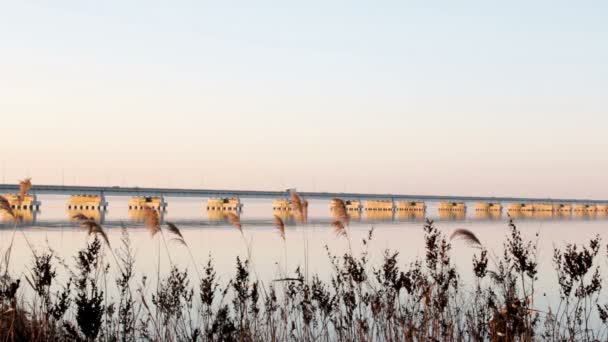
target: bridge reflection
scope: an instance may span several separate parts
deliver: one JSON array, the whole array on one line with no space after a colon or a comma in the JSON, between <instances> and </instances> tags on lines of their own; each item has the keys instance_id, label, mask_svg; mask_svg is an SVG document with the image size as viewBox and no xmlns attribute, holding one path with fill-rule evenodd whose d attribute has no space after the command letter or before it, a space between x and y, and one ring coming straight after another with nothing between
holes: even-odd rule
<instances>
[{"instance_id":1,"label":"bridge reflection","mask_svg":"<svg viewBox=\"0 0 608 342\"><path fill-rule=\"evenodd\" d=\"M349 211L348 215L351 223L360 224L380 222L385 223L414 222L423 222L427 217L436 221L472 221L477 220L481 221L488 220L494 221L512 219L519 220L608 220L608 211L539 212L529 211L518 211L505 213L484 211L476 211L472 213L467 213L463 211L440 211L435 215L429 215L425 212L361 211ZM40 227L49 226L77 226L77 222L73 217L78 214L82 214L94 220L99 224L111 226L123 223L143 223L144 210L129 210L127 217L121 218L112 217L108 219L106 210L66 210L64 218L41 218L40 211L33 209L14 209L20 226ZM220 225L228 223L225 211L207 211L200 215L200 219L172 217L171 222L180 223L191 226ZM267 225L274 226L273 215L280 216L287 225L295 225L297 220L290 210L274 210L265 218L248 217L239 212L235 213L241 218L244 225ZM307 224L312 225L330 225L335 219L331 214L326 217L317 217L309 218ZM0 216L0 228L12 227L14 222L11 216L4 212ZM163 223L168 213L161 210L159 214Z\"/></svg>"}]
</instances>

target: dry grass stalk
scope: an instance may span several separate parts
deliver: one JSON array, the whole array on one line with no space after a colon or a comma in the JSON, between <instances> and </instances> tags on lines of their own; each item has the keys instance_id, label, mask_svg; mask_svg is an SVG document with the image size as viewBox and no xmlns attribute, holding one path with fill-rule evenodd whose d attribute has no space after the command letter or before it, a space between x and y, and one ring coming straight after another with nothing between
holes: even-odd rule
<instances>
[{"instance_id":1,"label":"dry grass stalk","mask_svg":"<svg viewBox=\"0 0 608 342\"><path fill-rule=\"evenodd\" d=\"M242 232L242 225L239 217L235 214L231 212L227 212L226 216L229 222Z\"/></svg>"},{"instance_id":2,"label":"dry grass stalk","mask_svg":"<svg viewBox=\"0 0 608 342\"><path fill-rule=\"evenodd\" d=\"M303 199L302 202L302 222L305 223L307 222L308 212L308 201L305 199Z\"/></svg>"},{"instance_id":3,"label":"dry grass stalk","mask_svg":"<svg viewBox=\"0 0 608 342\"><path fill-rule=\"evenodd\" d=\"M281 237L284 241L286 240L285 233L285 226L283 221L279 216L275 215L274 216L275 224L278 230Z\"/></svg>"},{"instance_id":4,"label":"dry grass stalk","mask_svg":"<svg viewBox=\"0 0 608 342\"><path fill-rule=\"evenodd\" d=\"M480 241L475 235L475 234L470 231L466 229L457 229L451 234L450 239L450 240L457 239L461 239L467 243L473 246L477 247L481 247L482 245Z\"/></svg>"},{"instance_id":5,"label":"dry grass stalk","mask_svg":"<svg viewBox=\"0 0 608 342\"><path fill-rule=\"evenodd\" d=\"M145 225L149 231L152 237L156 234L161 230L160 221L159 215L155 209L149 207L145 207L144 210L143 220Z\"/></svg>"},{"instance_id":6,"label":"dry grass stalk","mask_svg":"<svg viewBox=\"0 0 608 342\"><path fill-rule=\"evenodd\" d=\"M19 202L22 202L25 198L32 187L31 178L26 178L22 180L21 180L19 184L19 197L18 195Z\"/></svg>"}]
</instances>

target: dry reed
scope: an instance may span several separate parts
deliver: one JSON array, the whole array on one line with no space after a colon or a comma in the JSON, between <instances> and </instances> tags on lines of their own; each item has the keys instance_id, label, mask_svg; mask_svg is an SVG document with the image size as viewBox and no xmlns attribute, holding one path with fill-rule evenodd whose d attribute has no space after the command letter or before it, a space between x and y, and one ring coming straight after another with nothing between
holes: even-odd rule
<instances>
[{"instance_id":1,"label":"dry reed","mask_svg":"<svg viewBox=\"0 0 608 342\"><path fill-rule=\"evenodd\" d=\"M229 213L226 213L227 220L238 229L242 232L242 225L239 217L235 214L231 212L227 212Z\"/></svg>"},{"instance_id":2,"label":"dry reed","mask_svg":"<svg viewBox=\"0 0 608 342\"><path fill-rule=\"evenodd\" d=\"M297 219L299 222L303 222L303 209L302 200L300 196L298 195L296 191L291 191L291 203L290 201L292 211L295 215Z\"/></svg>"},{"instance_id":3,"label":"dry reed","mask_svg":"<svg viewBox=\"0 0 608 342\"><path fill-rule=\"evenodd\" d=\"M166 224L167 226L167 230L173 234L177 236L177 237L172 240L174 240L184 245L186 245L185 239L176 225L170 222L167 222Z\"/></svg>"},{"instance_id":4,"label":"dry reed","mask_svg":"<svg viewBox=\"0 0 608 342\"><path fill-rule=\"evenodd\" d=\"M336 235L341 236L347 237L347 233L345 225L341 222L342 221L337 220L333 222L332 223L332 228L333 228Z\"/></svg>"},{"instance_id":5,"label":"dry reed","mask_svg":"<svg viewBox=\"0 0 608 342\"><path fill-rule=\"evenodd\" d=\"M472 246L481 247L482 245L480 241L475 235L475 234L470 231L466 229L456 229L450 236L450 240L459 239L463 240L464 241Z\"/></svg>"},{"instance_id":6,"label":"dry reed","mask_svg":"<svg viewBox=\"0 0 608 342\"><path fill-rule=\"evenodd\" d=\"M343 226L347 226L349 222L349 220L348 215L346 210L346 206L343 200L339 198L334 198L332 199L333 209L333 214L337 221L340 221Z\"/></svg>"},{"instance_id":7,"label":"dry reed","mask_svg":"<svg viewBox=\"0 0 608 342\"><path fill-rule=\"evenodd\" d=\"M308 213L308 204L309 204L307 200L305 199L303 199L302 202L302 221L303 223L307 223Z\"/></svg>"},{"instance_id":8,"label":"dry reed","mask_svg":"<svg viewBox=\"0 0 608 342\"><path fill-rule=\"evenodd\" d=\"M286 240L285 235L285 226L283 221L278 215L274 215L274 218L275 224L279 233L279 234L284 241Z\"/></svg>"},{"instance_id":9,"label":"dry reed","mask_svg":"<svg viewBox=\"0 0 608 342\"><path fill-rule=\"evenodd\" d=\"M86 216L80 213L72 217L79 222L80 226L88 231L88 235L92 235L96 234L101 236L108 246L110 246L110 243L106 233L104 230L94 219L86 217Z\"/></svg>"},{"instance_id":10,"label":"dry reed","mask_svg":"<svg viewBox=\"0 0 608 342\"><path fill-rule=\"evenodd\" d=\"M158 214L156 210L152 208L148 207L145 207L144 210L143 220L145 225L149 231L152 237L153 237L161 230L160 223L160 219Z\"/></svg>"},{"instance_id":11,"label":"dry reed","mask_svg":"<svg viewBox=\"0 0 608 342\"><path fill-rule=\"evenodd\" d=\"M18 199L19 197L19 202L22 202L25 198L32 187L31 178L26 178L22 180L21 180L19 184L19 194Z\"/></svg>"},{"instance_id":12,"label":"dry reed","mask_svg":"<svg viewBox=\"0 0 608 342\"><path fill-rule=\"evenodd\" d=\"M15 217L15 215L13 210L11 207L10 203L4 196L0 196L0 211L4 211L5 212L14 219Z\"/></svg>"}]
</instances>

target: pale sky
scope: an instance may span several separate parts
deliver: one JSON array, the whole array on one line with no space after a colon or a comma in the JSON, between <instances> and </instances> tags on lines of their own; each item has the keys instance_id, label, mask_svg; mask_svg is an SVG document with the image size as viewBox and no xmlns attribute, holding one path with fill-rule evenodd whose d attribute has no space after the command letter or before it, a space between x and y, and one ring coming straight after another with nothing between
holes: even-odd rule
<instances>
[{"instance_id":1,"label":"pale sky","mask_svg":"<svg viewBox=\"0 0 608 342\"><path fill-rule=\"evenodd\" d=\"M254 1L0 0L0 156L2 180L11 184L28 175L38 184L83 184L260 189L284 189L426 194L608 198L608 1L337 1L325 0L289 1Z\"/></svg>"}]
</instances>

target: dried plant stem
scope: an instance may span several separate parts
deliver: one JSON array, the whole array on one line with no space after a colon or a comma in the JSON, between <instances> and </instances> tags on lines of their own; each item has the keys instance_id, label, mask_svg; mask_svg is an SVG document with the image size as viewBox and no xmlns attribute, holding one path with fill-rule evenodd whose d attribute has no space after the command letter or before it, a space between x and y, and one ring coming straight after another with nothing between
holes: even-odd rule
<instances>
[{"instance_id":1,"label":"dried plant stem","mask_svg":"<svg viewBox=\"0 0 608 342\"><path fill-rule=\"evenodd\" d=\"M165 238L164 233L162 230L160 230L161 236L163 243L164 246L166 251L169 262L171 267L174 265L169 251L167 243Z\"/></svg>"}]
</instances>

